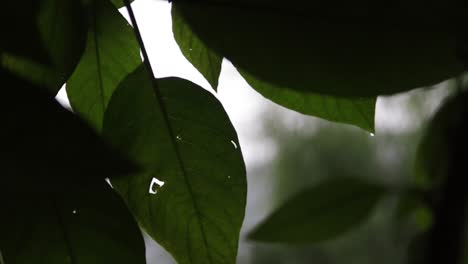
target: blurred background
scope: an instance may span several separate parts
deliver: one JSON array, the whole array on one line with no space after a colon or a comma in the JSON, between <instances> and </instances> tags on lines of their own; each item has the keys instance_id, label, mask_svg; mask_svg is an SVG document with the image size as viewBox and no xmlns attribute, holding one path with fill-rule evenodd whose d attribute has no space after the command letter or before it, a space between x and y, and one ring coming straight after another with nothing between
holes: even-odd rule
<instances>
[{"instance_id":1,"label":"blurred background","mask_svg":"<svg viewBox=\"0 0 468 264\"><path fill-rule=\"evenodd\" d=\"M334 264L403 263L406 257L406 251L410 240L428 217L423 215L401 219L398 194L411 180L415 155L420 138L428 120L440 104L451 92L451 82L446 82L433 87L415 90L408 93L378 98L375 123L376 127L375 135L352 126L334 123L298 113L275 104L264 98L249 86L228 61L224 60L217 93L213 91L201 75L183 56L173 38L169 2L154 0L136 0L133 6L156 77L178 76L196 83L213 93L223 104L238 134L247 169L248 187L247 209L239 246L238 263L245 264L267 263L271 264L294 263ZM248 241L245 236L249 231L292 195L303 189L314 185L326 178L345 176L360 177L394 186L395 195L380 202L368 220L357 228L334 240L310 246L291 246L279 244L265 244ZM165 264L175 263L171 256L146 236L148 264ZM62 104L67 104L65 91L63 88L57 98ZM122 14L128 18L125 9L121 9Z\"/></svg>"}]
</instances>

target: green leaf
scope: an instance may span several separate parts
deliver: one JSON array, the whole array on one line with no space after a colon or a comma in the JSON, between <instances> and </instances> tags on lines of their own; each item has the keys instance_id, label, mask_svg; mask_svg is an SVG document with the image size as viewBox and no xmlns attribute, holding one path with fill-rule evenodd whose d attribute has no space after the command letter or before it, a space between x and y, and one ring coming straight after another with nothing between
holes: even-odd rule
<instances>
[{"instance_id":1,"label":"green leaf","mask_svg":"<svg viewBox=\"0 0 468 264\"><path fill-rule=\"evenodd\" d=\"M74 190L64 189L50 196L44 193L36 194L23 194L9 197L0 201L2 212L0 220L0 247L5 263L18 264L61 264L65 263L86 264L119 263L123 264L134 263L145 264L145 248L143 239L138 226L121 199L102 179L101 181L85 190Z\"/></svg>"},{"instance_id":2,"label":"green leaf","mask_svg":"<svg viewBox=\"0 0 468 264\"><path fill-rule=\"evenodd\" d=\"M0 107L2 126L0 133L0 166L2 170L0 177L0 200L12 193L25 193L48 192L52 193L65 188L88 186L92 181L102 180L106 177L114 177L136 172L136 166L110 147L83 121L73 114L62 107L54 100L52 95L41 88L24 81L5 72L0 70L0 79L3 92Z\"/></svg>"},{"instance_id":3,"label":"green leaf","mask_svg":"<svg viewBox=\"0 0 468 264\"><path fill-rule=\"evenodd\" d=\"M203 1L175 1L174 5L197 36L218 54L228 58L238 69L277 86L307 92L339 96L353 96L366 97L399 92L434 84L455 76L464 71L462 63L456 56L458 39L456 31L458 15L463 16L463 10L455 0L428 4L418 1L411 1L404 5L390 3L383 13L380 6L369 0L360 0L351 4L349 1L315 2L299 0L290 5L285 5L277 1L221 1L211 4L203 4Z\"/></svg>"},{"instance_id":4,"label":"green leaf","mask_svg":"<svg viewBox=\"0 0 468 264\"><path fill-rule=\"evenodd\" d=\"M107 0L93 0L89 6L89 25L88 40L85 52L80 62L75 71L67 83L66 89L72 108L100 132L102 126L102 122L105 110L112 94L120 82L142 62L139 53L139 47L134 35L132 28L114 6Z\"/></svg>"},{"instance_id":5,"label":"green leaf","mask_svg":"<svg viewBox=\"0 0 468 264\"><path fill-rule=\"evenodd\" d=\"M2 66L12 71L25 78L47 87L48 87L55 95L72 73L77 65L84 50L86 41L86 25L84 9L80 1L76 0L63 1L61 0L41 0L42 5L38 15L38 25L40 35L52 60L52 65L45 65L26 58L7 53L2 56Z\"/></svg>"},{"instance_id":6,"label":"green leaf","mask_svg":"<svg viewBox=\"0 0 468 264\"><path fill-rule=\"evenodd\" d=\"M197 35L193 33L192 29L187 24L183 17L179 14L175 5L173 5L171 10L172 18L172 27L175 39L181 51L185 57L205 78L210 84L214 90L217 90L218 80L221 70L222 60L223 58L215 53L211 49L207 48L203 41L199 39Z\"/></svg>"},{"instance_id":7,"label":"green leaf","mask_svg":"<svg viewBox=\"0 0 468 264\"><path fill-rule=\"evenodd\" d=\"M276 210L249 234L249 238L257 241L295 244L316 243L335 238L345 233L365 220L369 215L376 204L384 193L384 189L380 186L358 181L359 180L348 178L337 178L329 181L303 191L294 196Z\"/></svg>"},{"instance_id":8,"label":"green leaf","mask_svg":"<svg viewBox=\"0 0 468 264\"><path fill-rule=\"evenodd\" d=\"M279 87L260 80L249 74L241 71L241 74L252 87L265 97L278 104L301 113L318 117L331 121L354 125L373 133L374 131L374 120L376 101L377 98L339 97L323 95L288 89L287 87Z\"/></svg>"},{"instance_id":9,"label":"green leaf","mask_svg":"<svg viewBox=\"0 0 468 264\"><path fill-rule=\"evenodd\" d=\"M243 220L246 200L246 172L236 133L219 101L212 95L200 87L188 81L177 78L165 78L156 80L162 95L163 106L155 94L148 76L142 66L123 81L114 94L106 112L103 129L104 136L147 169L147 173L137 175L132 178L117 180L112 182L127 203L143 228L160 244L170 252L179 263L235 263L240 229Z\"/></svg>"}]
</instances>

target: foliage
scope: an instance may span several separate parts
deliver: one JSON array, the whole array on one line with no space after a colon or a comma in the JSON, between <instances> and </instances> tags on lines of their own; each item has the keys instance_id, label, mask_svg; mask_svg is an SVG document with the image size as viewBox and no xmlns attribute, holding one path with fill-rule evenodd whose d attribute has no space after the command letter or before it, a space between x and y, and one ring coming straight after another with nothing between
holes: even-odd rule
<instances>
[{"instance_id":1,"label":"foliage","mask_svg":"<svg viewBox=\"0 0 468 264\"><path fill-rule=\"evenodd\" d=\"M1 149L2 167L0 201L3 213L0 219L0 262L13 263L145 263L145 249L139 227L143 229L180 263L235 263L247 194L247 175L236 132L221 104L211 93L188 81L178 78L155 79L129 1L105 0L38 0L22 2L8 1L4 4L5 15L1 17L0 76L3 93L2 112ZM281 1L183 1L174 1L172 12L174 36L182 52L216 90L223 57L229 59L251 86L266 98L289 109L328 120L356 126L373 133L376 96L396 93L434 84L461 75L466 69L463 54L467 44L460 18L466 11L458 1L412 1L404 5L394 0L385 12L372 1L362 0L351 4L345 1L317 4L302 0L286 6ZM463 223L467 199L463 193L464 179L458 173L466 160L466 95L460 82L460 92L436 115L421 149L417 174L431 184L404 189L401 193L433 198L434 223L429 229L430 262L445 257L457 262L459 232L464 224L447 225L458 216ZM329 179L291 199L253 231L251 238L268 242L297 243L317 243L340 236L366 219L379 199L389 193L392 187L347 178ZM65 83L74 114L64 109L52 98ZM134 21L131 27L116 8L125 5ZM449 251L441 242L451 238L440 235L445 231L455 238Z\"/></svg>"}]
</instances>

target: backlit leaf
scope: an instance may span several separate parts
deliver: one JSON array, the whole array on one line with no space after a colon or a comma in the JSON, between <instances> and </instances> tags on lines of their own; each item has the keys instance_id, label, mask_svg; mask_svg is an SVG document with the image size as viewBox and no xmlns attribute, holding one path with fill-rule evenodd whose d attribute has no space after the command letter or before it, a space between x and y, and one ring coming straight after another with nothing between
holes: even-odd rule
<instances>
[{"instance_id":1,"label":"backlit leaf","mask_svg":"<svg viewBox=\"0 0 468 264\"><path fill-rule=\"evenodd\" d=\"M218 85L218 79L221 71L222 57L218 55L204 44L191 29L182 16L178 14L177 8L173 7L171 11L172 15L172 26L175 40L184 56L192 63L211 85L214 90L216 90Z\"/></svg>"},{"instance_id":2,"label":"backlit leaf","mask_svg":"<svg viewBox=\"0 0 468 264\"><path fill-rule=\"evenodd\" d=\"M87 46L84 54L77 68L67 83L66 89L72 108L81 116L99 131L101 130L104 113L110 98L112 94L120 82L141 63L138 44L134 36L133 29L109 0L92 0L89 6L89 28Z\"/></svg>"},{"instance_id":3,"label":"backlit leaf","mask_svg":"<svg viewBox=\"0 0 468 264\"><path fill-rule=\"evenodd\" d=\"M124 198L141 225L155 240L170 252L179 263L235 263L237 252L239 234L244 215L246 196L246 173L236 133L221 105L214 96L200 87L188 81L176 78L157 79L157 85L160 87L165 108L159 103L145 69L141 67L122 82L112 98L105 116L103 132L107 138L147 170L147 173L137 175L132 178L116 180L112 182L114 186Z\"/></svg>"}]
</instances>

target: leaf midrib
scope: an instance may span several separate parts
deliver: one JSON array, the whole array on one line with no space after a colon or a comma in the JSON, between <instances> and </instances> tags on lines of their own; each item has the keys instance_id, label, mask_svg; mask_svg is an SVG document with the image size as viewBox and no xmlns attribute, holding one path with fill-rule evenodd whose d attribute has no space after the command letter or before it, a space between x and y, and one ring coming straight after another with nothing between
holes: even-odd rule
<instances>
[{"instance_id":1,"label":"leaf midrib","mask_svg":"<svg viewBox=\"0 0 468 264\"><path fill-rule=\"evenodd\" d=\"M96 0L94 0L93 3L94 4L93 9L93 38L94 42L97 68L100 96L102 109L102 113L104 113L106 104L105 103L104 93L104 89L101 66L102 68L101 62L100 53L98 45L99 45L98 39L98 35L97 31L98 27L97 18L97 5Z\"/></svg>"},{"instance_id":2,"label":"leaf midrib","mask_svg":"<svg viewBox=\"0 0 468 264\"><path fill-rule=\"evenodd\" d=\"M163 117L164 122L168 133L170 138L171 144L178 163L183 176L184 182L186 186L193 205L198 224L200 229L208 258L208 263L213 263L205 233L204 227L201 221L201 213L196 199L195 198L194 192L191 186L185 164L182 157L180 150L176 141L176 136L172 127L167 109L162 98L161 92L154 78L150 72L149 74L152 79L153 94L155 98L158 103L159 109Z\"/></svg>"}]
</instances>

